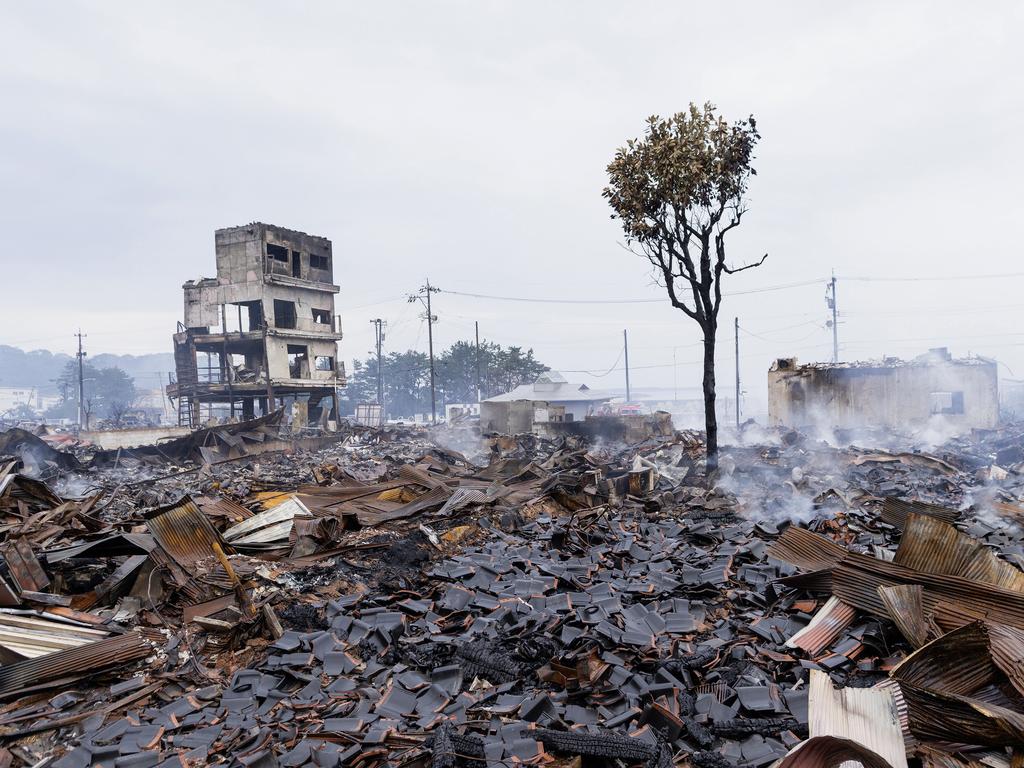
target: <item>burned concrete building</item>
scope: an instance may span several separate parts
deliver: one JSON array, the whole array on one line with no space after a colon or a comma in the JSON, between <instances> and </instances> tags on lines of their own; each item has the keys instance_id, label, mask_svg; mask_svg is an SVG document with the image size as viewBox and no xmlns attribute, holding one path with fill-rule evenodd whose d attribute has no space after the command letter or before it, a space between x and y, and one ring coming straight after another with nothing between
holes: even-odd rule
<instances>
[{"instance_id":1,"label":"burned concrete building","mask_svg":"<svg viewBox=\"0 0 1024 768\"><path fill-rule=\"evenodd\" d=\"M879 427L900 430L917 430L930 426L941 426L944 432L959 433L975 428L986 429L995 427L999 420L999 404L997 366L995 361L978 357L954 359L946 348L937 348L909 361L889 357L880 362L823 363L797 364L796 358L778 359L768 373L769 425L799 428L852 429L863 427Z\"/></svg>"},{"instance_id":2,"label":"burned concrete building","mask_svg":"<svg viewBox=\"0 0 1024 768\"><path fill-rule=\"evenodd\" d=\"M168 388L168 396L177 403L179 424L196 427L216 416L252 418L293 401L311 419L337 418L337 388L345 384L345 370L337 355L337 343L342 337L340 317L335 314L334 297L341 289L334 283L332 243L325 238L262 223L255 223L215 231L217 276L184 283L184 319L174 336L176 379Z\"/></svg>"}]
</instances>

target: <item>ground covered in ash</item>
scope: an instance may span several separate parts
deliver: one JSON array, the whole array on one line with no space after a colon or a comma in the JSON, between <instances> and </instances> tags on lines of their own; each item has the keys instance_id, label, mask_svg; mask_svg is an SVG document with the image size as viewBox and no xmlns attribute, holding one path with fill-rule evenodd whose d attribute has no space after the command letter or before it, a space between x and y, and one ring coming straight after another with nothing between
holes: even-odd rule
<instances>
[{"instance_id":1,"label":"ground covered in ash","mask_svg":"<svg viewBox=\"0 0 1024 768\"><path fill-rule=\"evenodd\" d=\"M1024 678L1014 660L1024 656L1023 430L1010 427L922 452L895 448L835 447L794 432L749 432L724 449L718 476L705 478L701 435L686 432L627 447L507 437L475 441L480 453L465 457L427 431L361 432L316 453L255 456L233 464L164 467L126 457L115 470L51 469L45 484L11 460L0 471L0 509L4 514L0 630L0 760L9 765L431 766L441 768L543 764L692 766L822 765L856 759L867 765L1016 766L1024 740ZM78 489L79 498L63 498L55 488Z\"/></svg>"}]
</instances>

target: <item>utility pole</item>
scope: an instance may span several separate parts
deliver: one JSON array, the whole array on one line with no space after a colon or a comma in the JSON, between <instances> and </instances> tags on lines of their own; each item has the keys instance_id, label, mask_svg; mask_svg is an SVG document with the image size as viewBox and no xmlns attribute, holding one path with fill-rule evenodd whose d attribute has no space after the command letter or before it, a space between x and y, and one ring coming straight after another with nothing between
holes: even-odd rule
<instances>
[{"instance_id":1,"label":"utility pole","mask_svg":"<svg viewBox=\"0 0 1024 768\"><path fill-rule=\"evenodd\" d=\"M88 336L82 334L80 328L76 334L78 341L78 350L77 354L78 362L78 387L79 391L78 404L78 428L80 432L83 428L84 381L84 364L83 360L87 353L83 351L82 338Z\"/></svg>"},{"instance_id":2,"label":"utility pole","mask_svg":"<svg viewBox=\"0 0 1024 768\"><path fill-rule=\"evenodd\" d=\"M833 340L833 363L839 363L838 350L838 333L836 292L837 280L833 272L831 280L829 284L830 292L826 298L827 306L831 309L832 317L830 322L832 330Z\"/></svg>"},{"instance_id":3,"label":"utility pole","mask_svg":"<svg viewBox=\"0 0 1024 768\"><path fill-rule=\"evenodd\" d=\"M735 396L736 400L735 404L736 424L737 430L739 430L740 424L740 388L739 345L738 334L739 332L738 317L736 317L734 326L735 330Z\"/></svg>"},{"instance_id":4,"label":"utility pole","mask_svg":"<svg viewBox=\"0 0 1024 768\"><path fill-rule=\"evenodd\" d=\"M627 330L623 329L624 347L625 374L626 394L626 402L628 405L631 401L629 369L628 342Z\"/></svg>"},{"instance_id":5,"label":"utility pole","mask_svg":"<svg viewBox=\"0 0 1024 768\"><path fill-rule=\"evenodd\" d=\"M677 364L677 347L673 347L673 376L674 402L678 402L678 387Z\"/></svg>"},{"instance_id":6,"label":"utility pole","mask_svg":"<svg viewBox=\"0 0 1024 768\"><path fill-rule=\"evenodd\" d=\"M379 317L370 321L375 326L375 338L378 369L377 374L377 401L382 409L382 418L384 405L383 390L382 348L382 344L385 339L384 329L386 326L387 322Z\"/></svg>"},{"instance_id":7,"label":"utility pole","mask_svg":"<svg viewBox=\"0 0 1024 768\"><path fill-rule=\"evenodd\" d=\"M426 306L426 318L428 325L428 341L430 373L431 406L432 424L436 424L436 408L435 369L433 349L432 326L436 318L432 313L431 304L431 293L441 292L439 288L431 286L428 279L416 294L409 296L409 302L419 301Z\"/></svg>"},{"instance_id":8,"label":"utility pole","mask_svg":"<svg viewBox=\"0 0 1024 768\"><path fill-rule=\"evenodd\" d=\"M476 385L477 403L481 403L481 376L480 353L479 330L479 325L478 321L475 321L475 337L476 369Z\"/></svg>"}]
</instances>

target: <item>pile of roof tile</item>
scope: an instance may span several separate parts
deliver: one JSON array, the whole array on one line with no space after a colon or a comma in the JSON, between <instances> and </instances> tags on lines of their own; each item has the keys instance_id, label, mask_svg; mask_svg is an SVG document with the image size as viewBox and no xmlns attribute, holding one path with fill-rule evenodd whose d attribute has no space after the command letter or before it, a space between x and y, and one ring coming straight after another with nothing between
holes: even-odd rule
<instances>
[{"instance_id":1,"label":"pile of roof tile","mask_svg":"<svg viewBox=\"0 0 1024 768\"><path fill-rule=\"evenodd\" d=\"M133 485L137 469L77 470L97 491L65 499L9 462L0 473L0 764L92 765L419 766L476 768L582 760L586 765L797 766L855 764L878 766L1016 766L1024 740L1024 574L1017 567L1024 537L1014 525L1021 497L1016 467L993 473L996 452L1009 456L1006 437L981 436L969 449L959 442L936 454L831 448L790 432L767 444L728 448L717 489L703 488L700 439L684 432L626 448L524 436L491 438L469 457L441 446L438 433L364 431L324 450L223 462L207 459Z\"/></svg>"}]
</instances>

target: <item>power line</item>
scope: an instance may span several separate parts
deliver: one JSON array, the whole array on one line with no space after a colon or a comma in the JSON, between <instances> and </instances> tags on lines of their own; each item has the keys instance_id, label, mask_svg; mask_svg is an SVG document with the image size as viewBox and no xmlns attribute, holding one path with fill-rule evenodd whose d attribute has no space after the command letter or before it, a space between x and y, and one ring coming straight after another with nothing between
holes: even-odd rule
<instances>
[{"instance_id":1,"label":"power line","mask_svg":"<svg viewBox=\"0 0 1024 768\"><path fill-rule=\"evenodd\" d=\"M446 290L444 292L449 294L473 298L501 301L554 304L626 304L665 303L665 298L596 299L569 299L505 296ZM724 292L722 296L734 296L774 291L817 284L824 282L829 278L822 277L808 280L741 291Z\"/></svg>"},{"instance_id":2,"label":"power line","mask_svg":"<svg viewBox=\"0 0 1024 768\"><path fill-rule=\"evenodd\" d=\"M1024 272L1009 272L1005 273L983 274L973 274L954 276L933 276L927 275L903 277L837 276L837 280L868 282L909 282L932 281L955 281L989 279L1001 279L1024 276Z\"/></svg>"}]
</instances>

